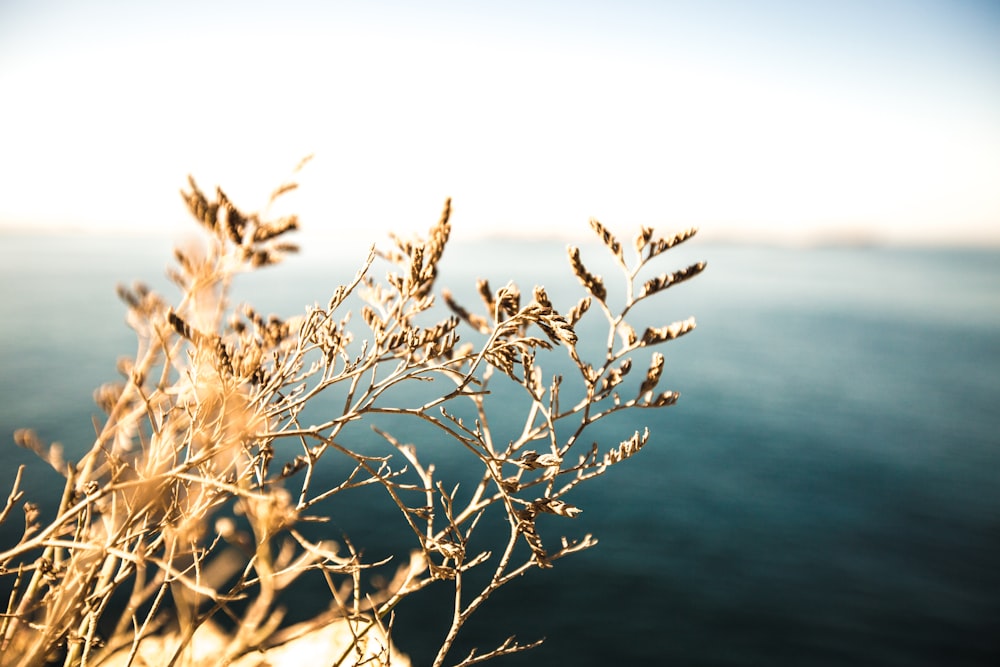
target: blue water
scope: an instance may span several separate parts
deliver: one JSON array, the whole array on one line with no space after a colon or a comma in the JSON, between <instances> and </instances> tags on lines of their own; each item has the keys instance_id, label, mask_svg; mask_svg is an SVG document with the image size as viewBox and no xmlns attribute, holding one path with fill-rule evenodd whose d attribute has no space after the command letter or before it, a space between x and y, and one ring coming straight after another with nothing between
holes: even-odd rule
<instances>
[{"instance_id":1,"label":"blue water","mask_svg":"<svg viewBox=\"0 0 1000 667\"><path fill-rule=\"evenodd\" d=\"M546 636L544 647L496 664L831 665L1000 665L1000 472L1000 251L854 248L793 249L694 243L666 254L662 271L704 258L710 266L700 278L670 290L655 307L637 313L656 326L696 314L698 331L662 347L667 359L662 386L683 393L676 407L638 413L630 423L611 423L590 435L608 448L647 424L654 436L640 455L580 490L570 499L585 509L579 518L549 525L571 536L595 533L599 546L518 580L490 600L452 657L457 662L474 644L486 649L515 632L523 642ZM0 485L9 485L16 465L33 459L10 442L12 430L27 425L65 444L70 455L85 448L91 433L92 388L114 377L115 358L135 351L113 284L139 278L170 289L161 277L170 245L151 239L48 238L0 236ZM536 282L546 284L557 306L568 306L578 294L559 243L455 245L446 251L441 277L469 306L475 305L473 278L480 274L498 286L515 276L526 291ZM297 313L306 302L325 301L333 285L354 273L357 251L334 245L242 282L239 295L283 315ZM448 595L433 591L400 607L395 632L400 646L421 664L442 635ZM397 550L392 513L364 500L334 521L375 555ZM59 478L32 462L28 494L51 505ZM461 456L442 452L442 474L462 475ZM315 596L292 598L293 615L323 605ZM597 248L587 247L583 258L610 276ZM0 544L9 543L12 531L0 532ZM503 527L487 521L483 535Z\"/></svg>"}]
</instances>

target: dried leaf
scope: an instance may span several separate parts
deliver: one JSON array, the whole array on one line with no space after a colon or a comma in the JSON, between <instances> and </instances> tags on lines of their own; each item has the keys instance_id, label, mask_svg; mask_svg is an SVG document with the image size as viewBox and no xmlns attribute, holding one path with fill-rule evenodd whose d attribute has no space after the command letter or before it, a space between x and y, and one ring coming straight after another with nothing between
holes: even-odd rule
<instances>
[{"instance_id":1,"label":"dried leaf","mask_svg":"<svg viewBox=\"0 0 1000 667\"><path fill-rule=\"evenodd\" d=\"M539 454L533 450L529 450L522 453L518 459L511 460L510 462L523 469L529 470L533 470L550 467L559 466L562 460L557 456L553 454Z\"/></svg>"},{"instance_id":2,"label":"dried leaf","mask_svg":"<svg viewBox=\"0 0 1000 667\"><path fill-rule=\"evenodd\" d=\"M698 229L693 227L673 234L672 236L654 241L649 247L648 258L650 259L681 243L691 238L697 233Z\"/></svg>"},{"instance_id":3,"label":"dried leaf","mask_svg":"<svg viewBox=\"0 0 1000 667\"><path fill-rule=\"evenodd\" d=\"M692 278L702 272L708 265L704 262L698 262L676 272L661 275L645 282L643 288L640 298L646 297L668 288L674 285Z\"/></svg>"},{"instance_id":4,"label":"dried leaf","mask_svg":"<svg viewBox=\"0 0 1000 667\"><path fill-rule=\"evenodd\" d=\"M620 244L613 234L597 220L592 218L589 222L591 227L598 235L604 244L618 260L623 261L622 249Z\"/></svg>"},{"instance_id":5,"label":"dried leaf","mask_svg":"<svg viewBox=\"0 0 1000 667\"><path fill-rule=\"evenodd\" d=\"M647 246L654 232L654 228L642 226L639 233L635 238L634 245L637 252L641 253L643 249Z\"/></svg>"},{"instance_id":6,"label":"dried leaf","mask_svg":"<svg viewBox=\"0 0 1000 667\"><path fill-rule=\"evenodd\" d=\"M654 352L652 356L651 362L645 378L639 390L638 395L641 396L655 388L661 377L664 364L664 356L658 352Z\"/></svg>"},{"instance_id":7,"label":"dried leaf","mask_svg":"<svg viewBox=\"0 0 1000 667\"><path fill-rule=\"evenodd\" d=\"M571 326L575 326L590 307L591 303L591 299L589 296L581 299L570 311L565 318Z\"/></svg>"},{"instance_id":8,"label":"dried leaf","mask_svg":"<svg viewBox=\"0 0 1000 667\"><path fill-rule=\"evenodd\" d=\"M565 517L572 518L582 513L582 509L578 508L558 499L547 497L537 499L531 504L536 512L542 512L554 514Z\"/></svg>"},{"instance_id":9,"label":"dried leaf","mask_svg":"<svg viewBox=\"0 0 1000 667\"><path fill-rule=\"evenodd\" d=\"M617 448L606 453L603 459L603 465L608 466L613 465L622 461L632 456L642 448L647 442L649 438L649 431L647 427L641 436L637 430L629 440L622 442Z\"/></svg>"},{"instance_id":10,"label":"dried leaf","mask_svg":"<svg viewBox=\"0 0 1000 667\"><path fill-rule=\"evenodd\" d=\"M696 322L694 316L685 320L675 322L667 326L659 328L647 328L644 333L642 338L641 345L644 346L652 345L674 339L688 333L696 328Z\"/></svg>"},{"instance_id":11,"label":"dried leaf","mask_svg":"<svg viewBox=\"0 0 1000 667\"><path fill-rule=\"evenodd\" d=\"M573 272L587 290L602 303L606 301L607 291L601 277L590 273L583 264L580 258L580 251L578 247L572 246L568 250L570 262Z\"/></svg>"}]
</instances>

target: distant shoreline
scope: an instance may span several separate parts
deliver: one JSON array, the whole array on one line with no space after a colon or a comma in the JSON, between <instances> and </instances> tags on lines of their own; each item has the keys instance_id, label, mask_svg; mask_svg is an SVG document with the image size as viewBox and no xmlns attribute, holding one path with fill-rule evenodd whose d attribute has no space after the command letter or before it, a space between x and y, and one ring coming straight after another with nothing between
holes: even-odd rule
<instances>
[{"instance_id":1,"label":"distant shoreline","mask_svg":"<svg viewBox=\"0 0 1000 667\"><path fill-rule=\"evenodd\" d=\"M780 233L765 230L758 233L747 231L719 230L704 227L699 230L698 241L702 245L792 248L855 248L995 249L1000 251L1000 237L969 232L943 236L923 234L915 234L911 236L830 230L796 233ZM89 229L77 226L35 228L24 225L0 225L0 237L17 237L146 238L175 243L198 234L195 225L183 225L162 229L152 229L138 227ZM594 240L593 235L585 227L577 234L544 234L530 235L492 231L480 233L459 229L454 240L459 243L550 243L587 244ZM376 233L369 237L355 231L331 232L310 232L306 229L298 235L298 240L305 245L320 244L331 241L366 247L372 243L380 244L387 239L384 235ZM681 227L664 225L662 232L669 232Z\"/></svg>"}]
</instances>

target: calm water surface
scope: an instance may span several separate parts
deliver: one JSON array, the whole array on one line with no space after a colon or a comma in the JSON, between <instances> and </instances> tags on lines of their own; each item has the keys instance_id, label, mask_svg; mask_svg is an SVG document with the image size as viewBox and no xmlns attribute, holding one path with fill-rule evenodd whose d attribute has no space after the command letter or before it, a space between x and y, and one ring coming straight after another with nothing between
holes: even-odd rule
<instances>
[{"instance_id":1,"label":"calm water surface","mask_svg":"<svg viewBox=\"0 0 1000 667\"><path fill-rule=\"evenodd\" d=\"M487 649L515 631L523 641L547 636L545 647L497 664L828 665L1000 665L1000 412L1000 251L855 248L792 249L694 244L667 253L660 270L676 269L697 258L709 261L707 272L638 314L655 326L696 314L698 331L661 348L668 358L662 384L684 395L673 409L641 412L631 423L612 423L590 435L608 448L648 424L654 437L641 454L572 496L585 513L552 529L578 536L591 531L601 540L599 547L516 582L489 602L455 654L456 659L475 644ZM114 378L115 358L135 352L113 285L139 277L173 293L161 277L170 243L150 239L50 238L4 235L0 241L0 482L7 487L17 465L32 458L10 442L15 427L34 426L44 438L62 441L71 455L89 445L93 387ZM473 279L480 274L498 287L513 276L525 290L544 283L557 306L567 308L579 295L558 243L495 242L450 247L440 277L470 306L475 304ZM335 284L353 274L358 254L332 247L241 282L237 296L286 316L308 303L326 300ZM448 605L447 596L432 593L399 610L396 639L421 664L444 632L428 610ZM335 522L375 554L396 551L391 512L359 502ZM32 498L51 500L59 479L33 462L26 489ZM586 247L583 258L610 278L598 248ZM461 474L461 457L442 452L442 471ZM289 602L302 614L324 602L304 596Z\"/></svg>"}]
</instances>

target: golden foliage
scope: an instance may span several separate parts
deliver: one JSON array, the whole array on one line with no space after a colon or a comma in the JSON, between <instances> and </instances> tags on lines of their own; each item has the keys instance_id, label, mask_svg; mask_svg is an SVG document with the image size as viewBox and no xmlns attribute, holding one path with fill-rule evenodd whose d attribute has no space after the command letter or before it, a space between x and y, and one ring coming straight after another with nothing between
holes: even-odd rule
<instances>
[{"instance_id":1,"label":"golden foliage","mask_svg":"<svg viewBox=\"0 0 1000 667\"><path fill-rule=\"evenodd\" d=\"M543 287L534 287L529 302L513 282L493 292L485 279L475 285L485 312L468 310L447 290L439 290L451 315L434 315L436 278L452 230L450 199L425 239L393 238L394 248L371 252L352 281L336 287L326 305L287 319L228 304L229 287L235 274L276 263L297 247L285 239L300 226L295 215L272 220L240 210L218 187L209 199L192 178L181 196L207 236L207 245L178 248L170 275L182 294L173 305L143 285L118 289L139 342L136 357L118 363L123 381L99 387L94 398L108 417L89 451L80 461L66 461L58 445L45 446L31 430L14 436L66 478L58 512L45 523L20 489L20 472L0 516L3 523L20 503L26 524L20 542L0 553L0 574L14 578L6 612L0 621L0 666L102 664L241 664L248 656L278 655L280 646L332 623L349 631L337 664L399 664L390 636L398 602L430 585L452 585L456 603L434 664L442 664L468 619L496 590L533 568L550 568L559 559L597 544L591 535L553 540L536 521L542 514L572 520L583 511L566 500L575 487L636 454L650 439L646 430L601 455L597 443L582 454L575 453L588 426L616 412L674 404L677 392L654 393L663 376L664 356L654 352L643 379L628 377L640 348L672 340L695 329L694 318L646 329L640 338L625 317L637 303L702 272L704 262L639 283L638 273L656 256L693 236L693 229L658 240L647 226L635 238L636 261L628 260L616 235L595 219L590 225L623 272L625 302L618 313L610 310L606 281L586 268L579 248L569 248L570 268L587 293L561 312ZM362 487L381 487L412 534L412 548L389 578L377 573L387 561L366 562L352 543L308 539L300 527L332 518L318 513L331 499ZM478 480L465 495L436 477L433 448L398 442L378 421L388 414L429 425L476 466ZM331 609L305 626L284 625L280 596L307 572L317 572L329 587ZM517 436L503 445L488 417L491 384L503 380L523 390L527 405ZM471 536L488 510L507 517L507 536L488 550L473 549ZM585 359L576 325L589 316L606 319L608 335L604 351ZM358 421L368 421L391 451L382 456L350 444L344 429ZM438 379L433 398L415 405L393 401L392 387ZM325 395L336 395L339 408L318 424L304 425L302 411ZM472 651L458 666L533 648L509 638L483 654ZM331 457L345 474L339 483L317 489L317 466ZM575 373L545 380L542 361L564 353ZM481 589L470 591L464 574L475 567L491 571ZM119 588L129 601L115 624L109 603ZM218 615L231 616L237 629L226 636L212 629ZM362 299L357 328L344 308L353 295ZM206 659L196 658L191 648L207 638L216 643ZM377 256L390 265L384 282L370 276ZM583 397L567 407L559 399L568 383ZM483 340L463 343L463 324ZM274 191L272 200L298 187L288 182Z\"/></svg>"}]
</instances>

